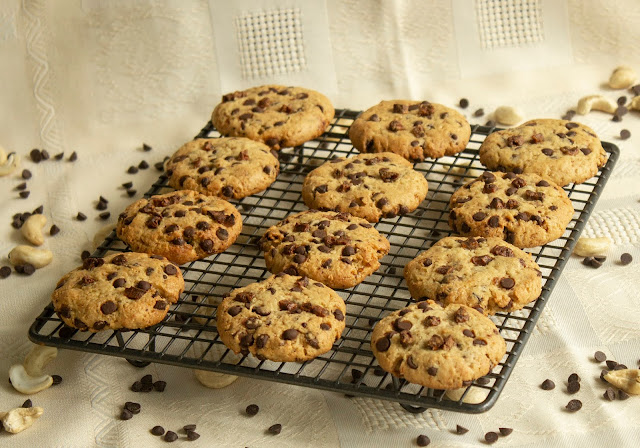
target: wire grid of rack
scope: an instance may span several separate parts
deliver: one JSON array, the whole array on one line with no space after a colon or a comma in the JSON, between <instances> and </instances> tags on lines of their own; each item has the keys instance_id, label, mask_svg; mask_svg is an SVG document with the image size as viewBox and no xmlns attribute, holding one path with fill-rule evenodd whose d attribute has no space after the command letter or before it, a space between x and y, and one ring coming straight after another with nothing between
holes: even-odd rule
<instances>
[{"instance_id":1,"label":"wire grid of rack","mask_svg":"<svg viewBox=\"0 0 640 448\"><path fill-rule=\"evenodd\" d=\"M63 325L49 304L31 326L29 336L32 341L63 348L123 357L138 366L156 362L317 388L347 394L395 401L411 412L420 412L427 408L438 408L470 413L485 412L494 405L529 337L618 158L618 147L603 142L609 160L595 177L580 185L571 185L566 188L576 211L564 235L559 239L531 252L543 272L543 287L541 296L523 309L512 313L499 313L491 317L507 342L507 354L491 373L476 381L458 398L395 378L378 368L370 347L372 326L383 316L412 302L403 279L403 269L407 262L441 238L450 235L447 206L451 193L466 181L476 177L482 168L478 160L478 150L482 140L496 128L474 125L470 142L466 150L454 156L416 163L415 168L429 180L429 194L417 210L405 216L383 219L374 226L391 242L391 251L381 262L381 268L359 285L349 290L338 291L347 304L346 328L342 336L326 354L304 363L278 363L234 354L222 344L216 331L215 312L222 295L231 290L270 276L256 242L266 229L292 213L306 209L301 197L302 182L309 171L335 157L347 157L358 153L348 140L348 129L359 112L337 109L335 119L323 136L299 146L280 151L281 171L275 183L262 193L235 202L243 216L243 230L235 244L226 252L181 266L186 284L184 293L163 322L153 327L131 331L79 332ZM98 256L129 250L112 232L92 255ZM161 176L144 197L168 191L166 176ZM195 138L220 136L209 122ZM465 398L471 393L482 398L480 403L466 403Z\"/></svg>"}]
</instances>

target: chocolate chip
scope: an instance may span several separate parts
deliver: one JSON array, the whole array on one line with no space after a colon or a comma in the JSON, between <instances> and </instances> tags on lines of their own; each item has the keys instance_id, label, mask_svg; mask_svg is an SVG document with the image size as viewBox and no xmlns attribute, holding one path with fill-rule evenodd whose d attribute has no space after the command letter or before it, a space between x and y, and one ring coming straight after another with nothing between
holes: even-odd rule
<instances>
[{"instance_id":1,"label":"chocolate chip","mask_svg":"<svg viewBox=\"0 0 640 448\"><path fill-rule=\"evenodd\" d=\"M618 390L618 399L621 400L625 400L629 398L630 396L626 392L622 390Z\"/></svg>"},{"instance_id":2,"label":"chocolate chip","mask_svg":"<svg viewBox=\"0 0 640 448\"><path fill-rule=\"evenodd\" d=\"M505 437L509 435L513 432L513 429L511 428L499 428L500 434Z\"/></svg>"},{"instance_id":3,"label":"chocolate chip","mask_svg":"<svg viewBox=\"0 0 640 448\"><path fill-rule=\"evenodd\" d=\"M429 445L430 444L430 440L429 437L423 434L422 434L417 437L416 442L419 447L425 447Z\"/></svg>"},{"instance_id":4,"label":"chocolate chip","mask_svg":"<svg viewBox=\"0 0 640 448\"><path fill-rule=\"evenodd\" d=\"M171 431L167 431L165 435L164 436L164 440L167 442L174 442L174 441L178 440L178 436L175 432Z\"/></svg>"},{"instance_id":5,"label":"chocolate chip","mask_svg":"<svg viewBox=\"0 0 640 448\"><path fill-rule=\"evenodd\" d=\"M117 310L117 306L114 302L109 300L103 303L100 308L102 313L106 315L110 314L116 311ZM123 280L125 279L120 279Z\"/></svg>"},{"instance_id":6,"label":"chocolate chip","mask_svg":"<svg viewBox=\"0 0 640 448\"><path fill-rule=\"evenodd\" d=\"M268 428L268 432L271 434L276 435L280 434L282 429L282 425L280 424L274 424Z\"/></svg>"},{"instance_id":7,"label":"chocolate chip","mask_svg":"<svg viewBox=\"0 0 640 448\"><path fill-rule=\"evenodd\" d=\"M81 212L78 212L76 219L79 221L85 221L87 218L87 216Z\"/></svg>"},{"instance_id":8,"label":"chocolate chip","mask_svg":"<svg viewBox=\"0 0 640 448\"><path fill-rule=\"evenodd\" d=\"M129 420L133 417L133 413L127 409L123 409L120 415L120 419L123 420Z\"/></svg>"},{"instance_id":9,"label":"chocolate chip","mask_svg":"<svg viewBox=\"0 0 640 448\"><path fill-rule=\"evenodd\" d=\"M603 395L604 398L609 401L614 401L616 398L616 391L611 387L607 387L607 388Z\"/></svg>"},{"instance_id":10,"label":"chocolate chip","mask_svg":"<svg viewBox=\"0 0 640 448\"><path fill-rule=\"evenodd\" d=\"M232 197L233 195L233 188L230 186L226 186L222 188L222 194L226 197Z\"/></svg>"},{"instance_id":11,"label":"chocolate chip","mask_svg":"<svg viewBox=\"0 0 640 448\"><path fill-rule=\"evenodd\" d=\"M9 277L11 274L11 268L7 266L2 266L4 267L0 268L0 279L3 279Z\"/></svg>"},{"instance_id":12,"label":"chocolate chip","mask_svg":"<svg viewBox=\"0 0 640 448\"><path fill-rule=\"evenodd\" d=\"M75 162L78 158L76 151L73 151L68 160L71 162Z\"/></svg>"},{"instance_id":13,"label":"chocolate chip","mask_svg":"<svg viewBox=\"0 0 640 448\"><path fill-rule=\"evenodd\" d=\"M615 369L618 364L616 361L612 360L607 360L606 363L608 368L611 370Z\"/></svg>"},{"instance_id":14,"label":"chocolate chip","mask_svg":"<svg viewBox=\"0 0 640 448\"><path fill-rule=\"evenodd\" d=\"M473 116L476 117L480 117L484 115L484 113L485 113L483 108L480 108L475 111L474 110Z\"/></svg>"},{"instance_id":15,"label":"chocolate chip","mask_svg":"<svg viewBox=\"0 0 640 448\"><path fill-rule=\"evenodd\" d=\"M227 230L223 228L218 228L216 232L216 236L221 240L223 240L223 241L228 239L229 235Z\"/></svg>"},{"instance_id":16,"label":"chocolate chip","mask_svg":"<svg viewBox=\"0 0 640 448\"><path fill-rule=\"evenodd\" d=\"M186 431L187 435L187 440L192 441L194 441L200 438L200 434L192 430L188 430Z\"/></svg>"},{"instance_id":17,"label":"chocolate chip","mask_svg":"<svg viewBox=\"0 0 640 448\"><path fill-rule=\"evenodd\" d=\"M166 388L166 382L161 380L160 380L153 382L153 389L157 391L158 392L164 392L164 391Z\"/></svg>"},{"instance_id":18,"label":"chocolate chip","mask_svg":"<svg viewBox=\"0 0 640 448\"><path fill-rule=\"evenodd\" d=\"M485 219L487 215L483 212L477 212L471 217L475 220L473 221L481 221Z\"/></svg>"},{"instance_id":19,"label":"chocolate chip","mask_svg":"<svg viewBox=\"0 0 640 448\"><path fill-rule=\"evenodd\" d=\"M167 275L176 275L178 271L178 269L175 265L171 264L169 264L165 266L164 271Z\"/></svg>"},{"instance_id":20,"label":"chocolate chip","mask_svg":"<svg viewBox=\"0 0 640 448\"><path fill-rule=\"evenodd\" d=\"M630 264L633 260L633 258L631 254L627 253L623 253L621 256L620 261L621 265L626 265Z\"/></svg>"},{"instance_id":21,"label":"chocolate chip","mask_svg":"<svg viewBox=\"0 0 640 448\"><path fill-rule=\"evenodd\" d=\"M568 382L580 382L581 380L581 378L576 373L572 373L568 378Z\"/></svg>"},{"instance_id":22,"label":"chocolate chip","mask_svg":"<svg viewBox=\"0 0 640 448\"><path fill-rule=\"evenodd\" d=\"M594 355L594 359L598 362L600 363L606 361L606 354L601 351L596 351Z\"/></svg>"},{"instance_id":23,"label":"chocolate chip","mask_svg":"<svg viewBox=\"0 0 640 448\"><path fill-rule=\"evenodd\" d=\"M377 351L382 352L386 352L390 347L391 342L389 338L387 337L383 337L377 340L376 343L376 347Z\"/></svg>"},{"instance_id":24,"label":"chocolate chip","mask_svg":"<svg viewBox=\"0 0 640 448\"><path fill-rule=\"evenodd\" d=\"M282 338L285 340L295 340L297 337L299 333L296 329L287 329L289 330L285 330L282 334Z\"/></svg>"},{"instance_id":25,"label":"chocolate chip","mask_svg":"<svg viewBox=\"0 0 640 448\"><path fill-rule=\"evenodd\" d=\"M498 439L499 437L497 433L495 432L487 432L484 437L486 443L491 444L495 443Z\"/></svg>"},{"instance_id":26,"label":"chocolate chip","mask_svg":"<svg viewBox=\"0 0 640 448\"><path fill-rule=\"evenodd\" d=\"M456 434L461 435L466 434L469 430L466 428L460 425L456 425Z\"/></svg>"},{"instance_id":27,"label":"chocolate chip","mask_svg":"<svg viewBox=\"0 0 640 448\"><path fill-rule=\"evenodd\" d=\"M59 385L63 380L61 376L59 375L52 375L52 381L53 379L52 385Z\"/></svg>"},{"instance_id":28,"label":"chocolate chip","mask_svg":"<svg viewBox=\"0 0 640 448\"><path fill-rule=\"evenodd\" d=\"M152 435L158 436L162 436L165 432L164 428L160 426L154 426L150 431Z\"/></svg>"},{"instance_id":29,"label":"chocolate chip","mask_svg":"<svg viewBox=\"0 0 640 448\"><path fill-rule=\"evenodd\" d=\"M568 384L567 388L567 392L570 394L572 394L577 393L580 389L581 386L579 382L577 381L570 381Z\"/></svg>"},{"instance_id":30,"label":"chocolate chip","mask_svg":"<svg viewBox=\"0 0 640 448\"><path fill-rule=\"evenodd\" d=\"M500 280L500 286L505 289L512 289L515 285L515 281L511 278L505 277Z\"/></svg>"},{"instance_id":31,"label":"chocolate chip","mask_svg":"<svg viewBox=\"0 0 640 448\"><path fill-rule=\"evenodd\" d=\"M463 108L467 108L469 105L469 100L465 98L463 98L459 100L459 107Z\"/></svg>"},{"instance_id":32,"label":"chocolate chip","mask_svg":"<svg viewBox=\"0 0 640 448\"><path fill-rule=\"evenodd\" d=\"M31 399L27 399L21 406L23 408L29 408L33 407L33 404Z\"/></svg>"},{"instance_id":33,"label":"chocolate chip","mask_svg":"<svg viewBox=\"0 0 640 448\"><path fill-rule=\"evenodd\" d=\"M141 405L139 403L133 402L126 402L124 406L124 408L128 410L133 414L139 414L141 409Z\"/></svg>"},{"instance_id":34,"label":"chocolate chip","mask_svg":"<svg viewBox=\"0 0 640 448\"><path fill-rule=\"evenodd\" d=\"M24 264L15 266L15 271L18 273L29 276L33 274L35 272L35 268L32 264L26 263Z\"/></svg>"},{"instance_id":35,"label":"chocolate chip","mask_svg":"<svg viewBox=\"0 0 640 448\"><path fill-rule=\"evenodd\" d=\"M259 411L259 406L255 404L251 404L247 406L245 410L246 414L250 416L256 416Z\"/></svg>"},{"instance_id":36,"label":"chocolate chip","mask_svg":"<svg viewBox=\"0 0 640 448\"><path fill-rule=\"evenodd\" d=\"M576 412L582 408L582 403L580 400L574 399L575 400L570 400L566 406L565 407L568 411L572 412Z\"/></svg>"}]
</instances>

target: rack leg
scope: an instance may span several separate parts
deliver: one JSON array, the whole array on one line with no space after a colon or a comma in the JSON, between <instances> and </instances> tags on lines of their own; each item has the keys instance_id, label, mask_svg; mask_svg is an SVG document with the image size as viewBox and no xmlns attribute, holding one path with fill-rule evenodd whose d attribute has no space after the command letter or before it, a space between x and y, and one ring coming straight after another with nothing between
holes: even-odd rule
<instances>
[{"instance_id":1,"label":"rack leg","mask_svg":"<svg viewBox=\"0 0 640 448\"><path fill-rule=\"evenodd\" d=\"M142 361L131 359L126 358L127 362L136 367L141 368L148 366L152 362L146 361ZM116 339L120 347L124 347L125 343L122 334L118 331L116 334ZM155 351L155 339L150 341L150 347L152 351Z\"/></svg>"},{"instance_id":2,"label":"rack leg","mask_svg":"<svg viewBox=\"0 0 640 448\"><path fill-rule=\"evenodd\" d=\"M417 414L422 413L428 409L427 407L415 406L403 403L399 403L402 408L409 412L413 414ZM392 377L392 379L393 385L396 390L400 390L402 386L399 379L395 377Z\"/></svg>"}]
</instances>

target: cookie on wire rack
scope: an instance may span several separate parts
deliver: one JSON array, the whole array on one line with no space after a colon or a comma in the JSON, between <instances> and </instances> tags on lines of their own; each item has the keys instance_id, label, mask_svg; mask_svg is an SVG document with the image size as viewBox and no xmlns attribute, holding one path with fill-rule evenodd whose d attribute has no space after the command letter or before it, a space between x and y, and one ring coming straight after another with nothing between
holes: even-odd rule
<instances>
[{"instance_id":1,"label":"cookie on wire rack","mask_svg":"<svg viewBox=\"0 0 640 448\"><path fill-rule=\"evenodd\" d=\"M500 361L506 353L506 343L493 322L481 313L465 305L451 304L444 307L430 300L412 304L387 316L375 325L371 338L371 348L381 368L395 376L416 384L435 389L456 389L470 385L472 381L489 373Z\"/></svg>"},{"instance_id":2,"label":"cookie on wire rack","mask_svg":"<svg viewBox=\"0 0 640 448\"><path fill-rule=\"evenodd\" d=\"M339 158L331 160L310 172L305 178L302 189L302 196L306 205L313 209L347 212L354 216L366 219L370 222L377 222L383 217L393 217L414 211L425 198L428 190L428 183L422 174L414 170L412 164L402 157L393 153L386 152L377 154L362 154L347 158Z\"/></svg>"},{"instance_id":3,"label":"cookie on wire rack","mask_svg":"<svg viewBox=\"0 0 640 448\"><path fill-rule=\"evenodd\" d=\"M222 102L215 107L211 120L216 129L224 136L246 137L263 143L276 150L286 147L296 146L320 136L325 130L335 115L334 107L326 96L314 90L298 87L275 85L265 85L227 94L222 97Z\"/></svg>"},{"instance_id":4,"label":"cookie on wire rack","mask_svg":"<svg viewBox=\"0 0 640 448\"><path fill-rule=\"evenodd\" d=\"M383 101L363 112L350 127L349 136L352 143L362 153L393 152L412 162L419 162L427 158L437 158L447 155L454 155L464 150L471 136L471 127L463 115L456 111L442 105L425 101L393 100Z\"/></svg>"}]
</instances>

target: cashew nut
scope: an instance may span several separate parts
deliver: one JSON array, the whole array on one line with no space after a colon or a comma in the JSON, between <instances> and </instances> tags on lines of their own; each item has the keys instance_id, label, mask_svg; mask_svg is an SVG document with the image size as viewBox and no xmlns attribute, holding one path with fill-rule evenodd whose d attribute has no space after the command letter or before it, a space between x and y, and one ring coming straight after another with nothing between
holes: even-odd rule
<instances>
[{"instance_id":1,"label":"cashew nut","mask_svg":"<svg viewBox=\"0 0 640 448\"><path fill-rule=\"evenodd\" d=\"M10 433L16 434L30 427L43 413L43 408L39 407L31 407L29 408L16 408L2 415L1 420L5 430Z\"/></svg>"},{"instance_id":2,"label":"cashew nut","mask_svg":"<svg viewBox=\"0 0 640 448\"><path fill-rule=\"evenodd\" d=\"M500 106L495 110L494 114L494 118L498 123L509 126L517 124L523 120L521 113L513 107L509 106Z\"/></svg>"},{"instance_id":3,"label":"cashew nut","mask_svg":"<svg viewBox=\"0 0 640 448\"><path fill-rule=\"evenodd\" d=\"M39 345L34 345L23 361L23 365L27 373L31 376L38 376L43 375L43 368L50 362L57 357L58 350L54 347Z\"/></svg>"},{"instance_id":4,"label":"cashew nut","mask_svg":"<svg viewBox=\"0 0 640 448\"><path fill-rule=\"evenodd\" d=\"M465 403L474 404L478 404L484 402L488 395L488 390L483 389L476 387L472 387L466 395L462 401ZM447 390L446 393L447 398L453 401L458 401L462 396L467 389L466 387L457 389Z\"/></svg>"},{"instance_id":5,"label":"cashew nut","mask_svg":"<svg viewBox=\"0 0 640 448\"><path fill-rule=\"evenodd\" d=\"M608 99L601 95L591 95L581 98L578 103L576 110L578 114L583 115L587 115L591 110L601 111L613 114L617 110L617 105L612 100Z\"/></svg>"},{"instance_id":6,"label":"cashew nut","mask_svg":"<svg viewBox=\"0 0 640 448\"><path fill-rule=\"evenodd\" d=\"M18 245L9 253L8 257L11 264L15 266L27 264L31 264L37 269L44 267L51 263L53 257L53 253L46 249L38 249L25 245Z\"/></svg>"},{"instance_id":7,"label":"cashew nut","mask_svg":"<svg viewBox=\"0 0 640 448\"><path fill-rule=\"evenodd\" d=\"M18 168L20 160L19 156L14 152L6 153L0 146L0 176L6 176L10 174Z\"/></svg>"},{"instance_id":8,"label":"cashew nut","mask_svg":"<svg viewBox=\"0 0 640 448\"><path fill-rule=\"evenodd\" d=\"M628 107L629 110L639 110L640 112L640 96L635 96L631 101Z\"/></svg>"},{"instance_id":9,"label":"cashew nut","mask_svg":"<svg viewBox=\"0 0 640 448\"><path fill-rule=\"evenodd\" d=\"M202 370L194 370L194 373L199 382L206 387L216 389L223 388L231 384L239 378L237 376L213 372Z\"/></svg>"},{"instance_id":10,"label":"cashew nut","mask_svg":"<svg viewBox=\"0 0 640 448\"><path fill-rule=\"evenodd\" d=\"M607 237L590 238L584 237L580 237L577 242L573 252L576 255L585 257L605 254L611 245L611 240Z\"/></svg>"},{"instance_id":11,"label":"cashew nut","mask_svg":"<svg viewBox=\"0 0 640 448\"><path fill-rule=\"evenodd\" d=\"M627 66L620 66L615 68L610 77L609 82L609 87L616 89L622 89L630 87L634 84L637 78L637 74L635 72L631 67Z\"/></svg>"},{"instance_id":12,"label":"cashew nut","mask_svg":"<svg viewBox=\"0 0 640 448\"><path fill-rule=\"evenodd\" d=\"M42 231L47 221L46 217L42 214L33 214L26 220L21 228L21 232L23 236L26 240L34 245L39 246L44 243L44 237Z\"/></svg>"},{"instance_id":13,"label":"cashew nut","mask_svg":"<svg viewBox=\"0 0 640 448\"><path fill-rule=\"evenodd\" d=\"M22 364L17 364L10 367L9 372L9 376L12 386L18 391L24 394L33 394L41 391L51 386L53 382L53 378L48 375L41 375L33 377L28 374L25 368Z\"/></svg>"},{"instance_id":14,"label":"cashew nut","mask_svg":"<svg viewBox=\"0 0 640 448\"><path fill-rule=\"evenodd\" d=\"M640 395L640 369L623 369L621 370L613 370L604 375L605 380L614 386L630 394L636 395Z\"/></svg>"}]
</instances>

